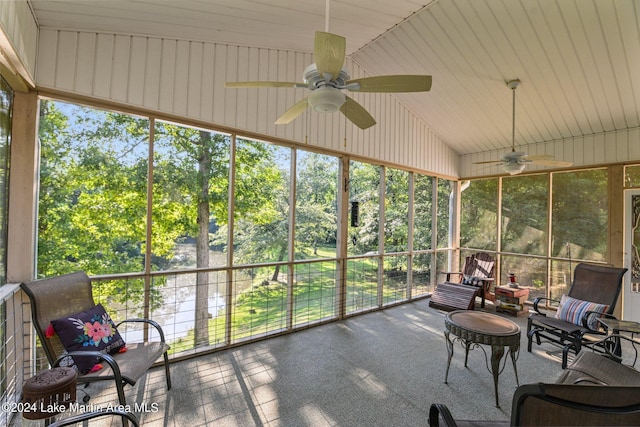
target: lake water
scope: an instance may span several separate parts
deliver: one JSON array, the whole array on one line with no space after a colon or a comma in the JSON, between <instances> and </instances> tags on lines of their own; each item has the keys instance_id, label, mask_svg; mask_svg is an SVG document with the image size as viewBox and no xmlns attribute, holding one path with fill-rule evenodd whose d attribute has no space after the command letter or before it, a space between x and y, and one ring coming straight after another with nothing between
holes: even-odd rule
<instances>
[{"instance_id":1,"label":"lake water","mask_svg":"<svg viewBox=\"0 0 640 427\"><path fill-rule=\"evenodd\" d=\"M188 332L194 328L195 321L196 273L186 273L167 277L167 284L160 290L163 298L163 308L151 312L151 319L157 321L162 327L168 342L172 342L187 336ZM226 275L224 271L219 273L209 273L209 292L208 305L211 318L216 317L225 304L226 282ZM176 245L175 257L168 269L177 269L196 268L196 251L194 243L181 243ZM224 265L226 261L226 254L219 251L210 251L210 265ZM142 341L144 333L140 330L135 330L122 333L124 340Z\"/></svg>"}]
</instances>

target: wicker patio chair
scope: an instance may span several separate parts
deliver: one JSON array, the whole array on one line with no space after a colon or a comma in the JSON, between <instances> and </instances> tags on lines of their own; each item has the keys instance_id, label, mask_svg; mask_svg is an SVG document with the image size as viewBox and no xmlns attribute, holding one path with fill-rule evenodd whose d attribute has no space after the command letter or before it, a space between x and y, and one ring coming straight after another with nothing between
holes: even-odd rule
<instances>
[{"instance_id":1,"label":"wicker patio chair","mask_svg":"<svg viewBox=\"0 0 640 427\"><path fill-rule=\"evenodd\" d=\"M474 309L476 296L480 296L481 300L481 307L485 308L485 301L490 294L491 285L494 281L494 273L495 261L493 257L487 253L481 252L466 257L464 265L461 272L441 272L445 277L444 283L438 285L434 291L430 300L429 305L433 307L449 311L460 309Z\"/></svg>"},{"instance_id":2,"label":"wicker patio chair","mask_svg":"<svg viewBox=\"0 0 640 427\"><path fill-rule=\"evenodd\" d=\"M455 420L447 406L443 404L432 404L429 413L429 426L567 426L640 426L640 386L620 386L561 384L546 384L540 383L523 385L517 388L513 398L510 421Z\"/></svg>"},{"instance_id":3,"label":"wicker patio chair","mask_svg":"<svg viewBox=\"0 0 640 427\"><path fill-rule=\"evenodd\" d=\"M115 417L120 417L123 426L127 426L130 421L134 427L138 427L139 423L136 417L132 413L116 409L107 409L105 410L100 410L83 413L59 420L49 424L49 427L62 427L76 425L80 424L85 426L87 421L98 418Z\"/></svg>"},{"instance_id":4,"label":"wicker patio chair","mask_svg":"<svg viewBox=\"0 0 640 427\"><path fill-rule=\"evenodd\" d=\"M564 309L560 307L557 314L561 314L559 319L542 311L540 305L541 301L553 301L557 303L561 301L540 297L535 299L533 303L533 310L528 319L527 333L528 341L528 351L531 352L534 339L539 346L543 337L547 341L562 347L562 369L566 368L570 349L577 355L583 346L591 347L597 350L606 351L603 347L607 342L600 339L593 339L594 335L606 336L606 332L596 320L598 315L612 316L621 290L623 277L627 270L626 268L618 268L584 263L580 263L575 268L573 281L566 297L567 304ZM573 317L573 321L568 321L566 316Z\"/></svg>"},{"instance_id":5,"label":"wicker patio chair","mask_svg":"<svg viewBox=\"0 0 640 427\"><path fill-rule=\"evenodd\" d=\"M46 331L52 321L68 317L85 310L91 309L96 306L93 298L91 281L84 271L22 283L21 287L30 299L33 323L49 363L53 367L59 366L62 361L72 356L76 362L85 358L97 358L104 367L94 372L78 373L77 384L87 384L99 381L114 381L120 404L126 407L126 400L123 387L128 384L133 386L160 357L164 358L167 389L171 389L171 383L168 354L169 347L166 343L162 328L156 322L145 319L127 319L115 325L116 327L125 323L146 323L154 327L159 336L159 341L149 341L142 343L126 343L127 352L109 354L98 351L66 351L58 335L47 337ZM90 398L86 394L85 403Z\"/></svg>"}]
</instances>

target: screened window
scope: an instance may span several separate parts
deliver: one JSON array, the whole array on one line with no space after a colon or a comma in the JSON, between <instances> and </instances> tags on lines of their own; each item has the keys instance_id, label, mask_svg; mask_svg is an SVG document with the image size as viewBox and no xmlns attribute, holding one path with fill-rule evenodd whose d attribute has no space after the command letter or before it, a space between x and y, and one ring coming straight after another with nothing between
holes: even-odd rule
<instances>
[{"instance_id":1,"label":"screened window","mask_svg":"<svg viewBox=\"0 0 640 427\"><path fill-rule=\"evenodd\" d=\"M93 277L94 295L117 318L148 317L160 320L173 353L189 352L199 348L221 347L348 314L392 304L429 293L436 256L433 247L436 215L440 247L448 247L454 182L363 162L350 161L348 182L341 182L340 158L150 117L141 117L45 99L41 104L40 138L42 149L39 203L38 276L52 276L82 269ZM128 338L143 338L142 329L124 330ZM339 212L348 212L345 229L339 229ZM342 206L341 191L349 190L348 206ZM338 253L337 244L346 240L347 254ZM410 211L414 213L414 227L409 227Z\"/></svg>"},{"instance_id":2,"label":"screened window","mask_svg":"<svg viewBox=\"0 0 640 427\"><path fill-rule=\"evenodd\" d=\"M384 228L385 244L385 253L402 252L408 250L408 234L409 184L409 172L391 168L386 168L385 203L385 224Z\"/></svg>"},{"instance_id":3,"label":"screened window","mask_svg":"<svg viewBox=\"0 0 640 427\"><path fill-rule=\"evenodd\" d=\"M297 150L296 180L295 259L324 258L332 258L336 257L337 205L338 163L337 157Z\"/></svg>"},{"instance_id":4,"label":"screened window","mask_svg":"<svg viewBox=\"0 0 640 427\"><path fill-rule=\"evenodd\" d=\"M471 248L489 250L496 250L497 240L498 186L498 179L482 179L468 182L462 184L461 200L460 227L460 246L464 248Z\"/></svg>"},{"instance_id":5,"label":"screened window","mask_svg":"<svg viewBox=\"0 0 640 427\"><path fill-rule=\"evenodd\" d=\"M546 255L548 243L547 235L548 223L548 202L549 198L548 175L525 175L506 178L503 179L502 190L502 222L501 231L502 251L522 254L539 255Z\"/></svg>"},{"instance_id":6,"label":"screened window","mask_svg":"<svg viewBox=\"0 0 640 427\"><path fill-rule=\"evenodd\" d=\"M552 174L552 256L563 256L570 258L597 261L605 261L607 252L608 230L608 175L606 169L590 170Z\"/></svg>"},{"instance_id":7,"label":"screened window","mask_svg":"<svg viewBox=\"0 0 640 427\"><path fill-rule=\"evenodd\" d=\"M12 104L13 106L13 92L7 83L0 77L0 285L6 284L6 266L7 244L7 224L9 177L9 165L11 134Z\"/></svg>"},{"instance_id":8,"label":"screened window","mask_svg":"<svg viewBox=\"0 0 640 427\"><path fill-rule=\"evenodd\" d=\"M426 175L414 174L414 225L413 246L414 250L422 250L432 248L432 240L433 232L432 228L433 218L433 188L434 178Z\"/></svg>"},{"instance_id":9,"label":"screened window","mask_svg":"<svg viewBox=\"0 0 640 427\"><path fill-rule=\"evenodd\" d=\"M632 166L625 166L625 188L636 188L640 187L640 165L634 165Z\"/></svg>"},{"instance_id":10,"label":"screened window","mask_svg":"<svg viewBox=\"0 0 640 427\"><path fill-rule=\"evenodd\" d=\"M356 225L353 220L353 210L351 213L351 218L349 230L349 242L348 251L349 255L355 255L378 252L380 207L380 192L381 170L379 166L353 161L350 164L350 201L358 203L358 220Z\"/></svg>"},{"instance_id":11,"label":"screened window","mask_svg":"<svg viewBox=\"0 0 640 427\"><path fill-rule=\"evenodd\" d=\"M149 120L61 102L43 101L39 134L41 145L41 168L40 172L38 258L37 272L39 276L50 276L84 269L90 275L139 271L143 269L145 257L146 204L149 130Z\"/></svg>"},{"instance_id":12,"label":"screened window","mask_svg":"<svg viewBox=\"0 0 640 427\"><path fill-rule=\"evenodd\" d=\"M6 263L7 247L7 223L9 183L9 164L11 137L11 128L13 97L13 91L5 81L0 76L0 286L6 285L7 269ZM7 354L9 350L7 347L7 328L6 319L7 317L6 302L0 302L0 357L2 361L0 364L0 399L4 402L6 398L5 394L10 386L8 382L7 373Z\"/></svg>"},{"instance_id":13,"label":"screened window","mask_svg":"<svg viewBox=\"0 0 640 427\"><path fill-rule=\"evenodd\" d=\"M236 144L235 154L234 207L234 264L247 264L288 261L289 224L291 149L249 139L239 139ZM279 280L278 275L281 271L274 271L271 280Z\"/></svg>"},{"instance_id":14,"label":"screened window","mask_svg":"<svg viewBox=\"0 0 640 427\"><path fill-rule=\"evenodd\" d=\"M451 228L452 220L453 205L455 202L454 194L455 190L455 181L452 181L439 178L437 180L437 248L447 248L452 247L452 237L453 229Z\"/></svg>"}]
</instances>

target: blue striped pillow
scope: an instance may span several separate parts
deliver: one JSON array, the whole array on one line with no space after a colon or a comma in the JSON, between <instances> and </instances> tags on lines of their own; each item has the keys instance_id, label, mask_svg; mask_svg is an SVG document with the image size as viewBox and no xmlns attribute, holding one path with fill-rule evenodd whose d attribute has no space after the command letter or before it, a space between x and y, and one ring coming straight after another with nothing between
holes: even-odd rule
<instances>
[{"instance_id":1,"label":"blue striped pillow","mask_svg":"<svg viewBox=\"0 0 640 427\"><path fill-rule=\"evenodd\" d=\"M580 326L582 326L582 318L586 312L593 311L599 313L604 313L609 307L609 305L580 300L563 295L561 299L560 304L555 317L561 320ZM598 315L591 315L588 319L588 327L593 330L599 330L598 320L597 322Z\"/></svg>"}]
</instances>

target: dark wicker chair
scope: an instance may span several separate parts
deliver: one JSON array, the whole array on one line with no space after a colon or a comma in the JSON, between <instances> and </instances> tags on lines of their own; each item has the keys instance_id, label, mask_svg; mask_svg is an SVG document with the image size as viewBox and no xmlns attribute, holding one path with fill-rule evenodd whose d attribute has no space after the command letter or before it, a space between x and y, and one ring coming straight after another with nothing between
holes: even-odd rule
<instances>
[{"instance_id":1,"label":"dark wicker chair","mask_svg":"<svg viewBox=\"0 0 640 427\"><path fill-rule=\"evenodd\" d=\"M640 372L607 356L589 351L580 353L568 368L564 370L555 383L528 384L518 387L513 396L510 421L481 421L477 420L459 421L454 419L448 407L443 404L432 404L429 413L429 426L496 426L501 425L510 426L640 426Z\"/></svg>"},{"instance_id":2,"label":"dark wicker chair","mask_svg":"<svg viewBox=\"0 0 640 427\"><path fill-rule=\"evenodd\" d=\"M599 315L590 311L585 312L581 320L581 326L554 317L542 311L540 305L541 301L558 301L547 298L539 297L533 301L533 311L529 316L527 329L528 345L528 351L532 352L532 344L534 339L539 346L543 338L547 341L561 346L563 350L562 361L562 369L567 368L568 352L572 350L577 355L583 346L591 347L597 350L600 346L603 353L605 349L601 346L607 343L599 339L593 339L595 335L606 336L606 331L588 326L590 317ZM608 305L608 309L604 312L605 316L612 317L622 286L623 277L627 270L626 268L618 268L584 263L580 263L575 267L573 282L566 296L579 300Z\"/></svg>"},{"instance_id":3,"label":"dark wicker chair","mask_svg":"<svg viewBox=\"0 0 640 427\"><path fill-rule=\"evenodd\" d=\"M114 409L103 410L88 412L62 419L49 424L49 427L62 427L76 425L83 423L80 425L86 425L86 422L97 418L114 417L119 417L122 421L122 426L127 426L130 421L134 427L138 427L139 423L136 417L132 413Z\"/></svg>"},{"instance_id":4,"label":"dark wicker chair","mask_svg":"<svg viewBox=\"0 0 640 427\"><path fill-rule=\"evenodd\" d=\"M456 421L445 404L432 404L429 413L429 426L549 426L640 426L640 386L617 386L566 384L528 384L518 387L513 397L510 422L504 421L480 421L476 420Z\"/></svg>"},{"instance_id":5,"label":"dark wicker chair","mask_svg":"<svg viewBox=\"0 0 640 427\"><path fill-rule=\"evenodd\" d=\"M440 272L445 275L445 282L436 287L429 303L430 306L448 311L460 309L474 309L476 296L480 296L481 300L481 307L485 308L485 301L490 294L490 289L494 279L493 275L494 273L495 261L493 257L487 253L481 252L466 257L462 271L456 272Z\"/></svg>"},{"instance_id":6,"label":"dark wicker chair","mask_svg":"<svg viewBox=\"0 0 640 427\"><path fill-rule=\"evenodd\" d=\"M76 272L65 275L37 280L27 283L22 283L21 287L30 299L33 323L50 365L56 368L62 360L69 356L80 357L78 356L98 357L105 366L100 371L84 374L78 374L78 384L86 384L98 381L115 381L119 401L121 405L126 406L124 388L125 384L134 385L160 357L164 357L167 390L171 388L171 383L168 354L169 347L166 343L162 328L156 322L145 319L128 319L115 325L118 326L126 322L146 323L152 326L158 333L160 340L141 343L126 343L127 351L111 355L96 351L76 351L67 353L57 334L50 338L46 338L46 330L52 320L63 318L95 306L90 278L83 272ZM88 394L84 400L88 401Z\"/></svg>"}]
</instances>

